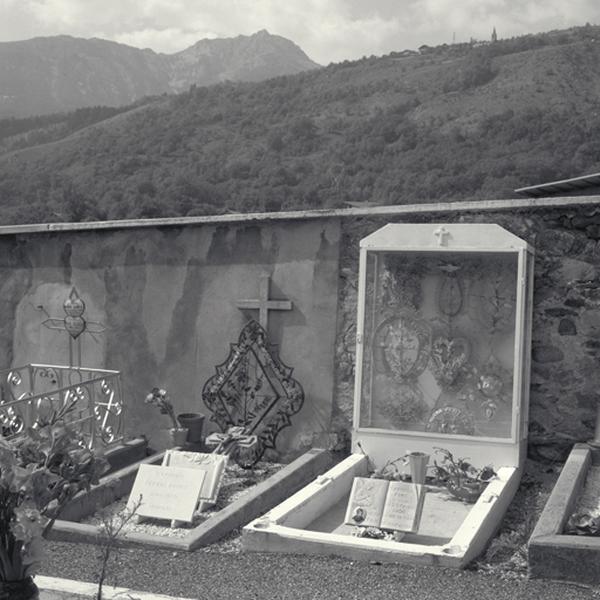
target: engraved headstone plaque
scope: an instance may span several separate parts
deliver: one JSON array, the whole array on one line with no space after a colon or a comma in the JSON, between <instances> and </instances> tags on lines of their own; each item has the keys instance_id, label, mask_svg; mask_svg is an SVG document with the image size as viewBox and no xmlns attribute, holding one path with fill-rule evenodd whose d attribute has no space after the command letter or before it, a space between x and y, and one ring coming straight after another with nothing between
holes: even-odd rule
<instances>
[{"instance_id":1,"label":"engraved headstone plaque","mask_svg":"<svg viewBox=\"0 0 600 600\"><path fill-rule=\"evenodd\" d=\"M227 456L218 454L191 452L172 450L167 450L163 459L162 466L172 467L194 469L203 473L203 484L200 492L199 499L205 501L206 504L215 504L228 460Z\"/></svg>"},{"instance_id":2,"label":"engraved headstone plaque","mask_svg":"<svg viewBox=\"0 0 600 600\"><path fill-rule=\"evenodd\" d=\"M194 472L189 468L175 467L167 467L155 465L142 464L139 468L127 505L129 511L141 498L141 502L136 512L136 516L171 520L191 523L206 473L204 471Z\"/></svg>"}]
</instances>

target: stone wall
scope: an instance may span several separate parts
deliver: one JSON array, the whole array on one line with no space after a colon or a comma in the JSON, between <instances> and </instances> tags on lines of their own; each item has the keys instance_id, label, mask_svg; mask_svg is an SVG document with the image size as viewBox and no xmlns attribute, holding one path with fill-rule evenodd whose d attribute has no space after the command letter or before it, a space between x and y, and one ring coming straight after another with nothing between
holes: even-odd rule
<instances>
[{"instance_id":1,"label":"stone wall","mask_svg":"<svg viewBox=\"0 0 600 600\"><path fill-rule=\"evenodd\" d=\"M269 314L269 335L306 390L306 406L281 435L279 447L286 457L310 445L336 442L327 432L342 433L336 440L341 444L351 428L359 240L389 222L455 222L496 223L529 242L536 249L530 422L530 454L559 460L574 441L588 440L593 433L600 380L598 361L600 353L600 197L501 201L321 212L252 216L233 219L218 217L148 223L60 226L46 233L39 226L0 229L0 367L37 362L66 363L66 336L40 325L47 315L62 316L62 302L74 284L87 303L86 318L107 324L105 335L81 338L84 364L122 370L127 404L127 434L146 434L155 446L165 445L166 420L143 403L143 397L154 384L168 388L179 411L204 411L200 391L216 365L223 361L245 321L257 313L237 310L235 300L256 297L261 273L272 276L271 297L293 301L293 311Z\"/></svg>"}]
</instances>

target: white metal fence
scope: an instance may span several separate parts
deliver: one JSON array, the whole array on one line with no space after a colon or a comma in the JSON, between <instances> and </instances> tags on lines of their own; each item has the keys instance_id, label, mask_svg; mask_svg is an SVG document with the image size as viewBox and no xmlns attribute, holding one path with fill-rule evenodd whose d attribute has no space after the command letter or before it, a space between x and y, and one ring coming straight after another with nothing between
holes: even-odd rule
<instances>
[{"instance_id":1,"label":"white metal fence","mask_svg":"<svg viewBox=\"0 0 600 600\"><path fill-rule=\"evenodd\" d=\"M53 413L72 403L74 407L66 417L66 421L76 427L79 432L83 434L89 447L97 447L108 446L122 440L123 422L123 401L121 389L120 371L65 366L59 365L29 364L24 366L8 369L0 370L0 432L2 436L9 438L20 436L28 427L32 427L50 418Z\"/></svg>"}]
</instances>

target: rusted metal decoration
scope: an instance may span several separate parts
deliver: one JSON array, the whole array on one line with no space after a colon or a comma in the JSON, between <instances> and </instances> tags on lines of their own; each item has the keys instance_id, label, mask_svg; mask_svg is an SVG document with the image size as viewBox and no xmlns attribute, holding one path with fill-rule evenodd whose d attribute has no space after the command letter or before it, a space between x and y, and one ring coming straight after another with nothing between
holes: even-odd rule
<instances>
[{"instance_id":1,"label":"rusted metal decoration","mask_svg":"<svg viewBox=\"0 0 600 600\"><path fill-rule=\"evenodd\" d=\"M50 317L41 323L47 328L53 330L66 331L69 335L69 366L74 366L74 341L77 341L77 366L81 366L81 343L78 339L81 334L85 332L92 335L103 333L107 328L101 323L93 321L88 321L83 317L86 306L84 301L80 296L75 287L73 287L68 297L63 304L63 309L66 316L61 319Z\"/></svg>"},{"instance_id":2,"label":"rusted metal decoration","mask_svg":"<svg viewBox=\"0 0 600 600\"><path fill-rule=\"evenodd\" d=\"M268 343L266 331L253 319L242 329L237 343L231 344L229 356L226 361L216 367L216 374L209 378L203 387L202 396L204 403L212 414L210 418L224 433L232 427L242 427L245 436L257 435L257 442L252 448L236 453L232 456L241 466L250 467L261 459L266 449L275 449L277 436L282 429L291 425L291 417L299 412L304 402L304 392L300 383L292 377L293 370L282 362L273 345Z\"/></svg>"}]
</instances>

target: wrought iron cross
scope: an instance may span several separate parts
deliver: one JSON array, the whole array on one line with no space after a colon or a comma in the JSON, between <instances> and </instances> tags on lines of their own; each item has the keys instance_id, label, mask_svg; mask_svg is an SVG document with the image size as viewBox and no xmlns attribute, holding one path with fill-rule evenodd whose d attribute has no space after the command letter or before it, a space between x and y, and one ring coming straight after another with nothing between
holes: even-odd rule
<instances>
[{"instance_id":1,"label":"wrought iron cross","mask_svg":"<svg viewBox=\"0 0 600 600\"><path fill-rule=\"evenodd\" d=\"M259 299L246 299L238 300L236 306L240 309L259 310L259 323L264 330L267 331L268 321L268 310L292 310L292 302L288 300L269 300L270 286L270 276L264 274L260 276L259 291Z\"/></svg>"},{"instance_id":2,"label":"wrought iron cross","mask_svg":"<svg viewBox=\"0 0 600 600\"><path fill-rule=\"evenodd\" d=\"M84 332L91 335L103 333L107 328L101 323L93 321L87 321L83 316L86 307L85 303L78 293L75 287L73 287L67 299L63 303L63 308L66 315L63 319L53 318L49 318L41 323L48 329L66 331L69 335L69 367L77 366L81 366L81 343L78 338ZM73 344L77 339L77 360L78 364L74 365L73 353ZM48 315L43 307L38 307L42 310Z\"/></svg>"}]
</instances>

